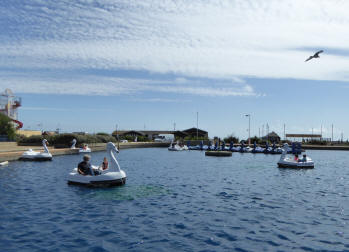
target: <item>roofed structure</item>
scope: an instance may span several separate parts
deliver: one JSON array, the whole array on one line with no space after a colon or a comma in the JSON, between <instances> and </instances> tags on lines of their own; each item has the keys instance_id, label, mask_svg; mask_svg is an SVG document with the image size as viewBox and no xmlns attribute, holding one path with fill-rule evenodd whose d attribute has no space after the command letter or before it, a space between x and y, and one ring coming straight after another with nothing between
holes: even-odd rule
<instances>
[{"instance_id":1,"label":"roofed structure","mask_svg":"<svg viewBox=\"0 0 349 252\"><path fill-rule=\"evenodd\" d=\"M262 136L262 140L273 142L277 143L281 141L281 139L278 134L273 131L272 132L263 137Z\"/></svg>"},{"instance_id":2,"label":"roofed structure","mask_svg":"<svg viewBox=\"0 0 349 252\"><path fill-rule=\"evenodd\" d=\"M197 128L191 128L189 129L181 131L185 133L189 136L194 138L194 137L198 136L200 138L208 138L208 132Z\"/></svg>"}]
</instances>

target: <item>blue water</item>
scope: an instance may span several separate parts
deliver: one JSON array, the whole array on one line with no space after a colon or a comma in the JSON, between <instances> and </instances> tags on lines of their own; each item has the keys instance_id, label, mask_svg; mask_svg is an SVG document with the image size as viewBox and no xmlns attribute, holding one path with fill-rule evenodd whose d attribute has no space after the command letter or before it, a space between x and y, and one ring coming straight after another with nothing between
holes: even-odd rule
<instances>
[{"instance_id":1,"label":"blue water","mask_svg":"<svg viewBox=\"0 0 349 252\"><path fill-rule=\"evenodd\" d=\"M51 162L13 162L8 166L0 169L0 251L201 251L349 251L349 235L348 231L349 215L349 199L347 195L349 191L349 153L338 151L306 151L316 161L316 167L312 170L298 170L280 169L275 166L279 156L259 154L247 154L233 153L232 157L225 158L205 157L203 152L196 151L180 152L170 152L163 148L121 150L118 159L121 166L126 172L128 177L126 186L106 189L92 189L67 185L65 177L82 157L78 155L58 156ZM92 163L100 163L105 155L104 151L92 153Z\"/></svg>"}]
</instances>

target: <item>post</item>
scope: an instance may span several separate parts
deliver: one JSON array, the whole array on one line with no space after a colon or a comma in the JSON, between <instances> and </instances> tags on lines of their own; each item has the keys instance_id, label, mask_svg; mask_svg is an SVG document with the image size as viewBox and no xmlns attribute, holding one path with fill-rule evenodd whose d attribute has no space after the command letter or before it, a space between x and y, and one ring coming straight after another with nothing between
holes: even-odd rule
<instances>
[{"instance_id":1,"label":"post","mask_svg":"<svg viewBox=\"0 0 349 252\"><path fill-rule=\"evenodd\" d=\"M264 135L264 123L262 126L262 138Z\"/></svg>"},{"instance_id":2,"label":"post","mask_svg":"<svg viewBox=\"0 0 349 252\"><path fill-rule=\"evenodd\" d=\"M116 137L118 148L119 151L120 149L119 141L118 130L118 124L116 124Z\"/></svg>"},{"instance_id":3,"label":"post","mask_svg":"<svg viewBox=\"0 0 349 252\"><path fill-rule=\"evenodd\" d=\"M197 141L198 139L198 115L199 113L197 111L197 133L196 131L197 135Z\"/></svg>"},{"instance_id":4,"label":"post","mask_svg":"<svg viewBox=\"0 0 349 252\"><path fill-rule=\"evenodd\" d=\"M333 141L333 123L332 126L332 131L331 144Z\"/></svg>"},{"instance_id":5,"label":"post","mask_svg":"<svg viewBox=\"0 0 349 252\"><path fill-rule=\"evenodd\" d=\"M267 135L267 140L269 143L269 126L267 122L266 127L266 129L267 133L266 131Z\"/></svg>"},{"instance_id":6,"label":"post","mask_svg":"<svg viewBox=\"0 0 349 252\"><path fill-rule=\"evenodd\" d=\"M250 138L250 119L251 115L249 114L244 115L249 118L249 122L248 135L248 145L250 146L251 141Z\"/></svg>"}]
</instances>

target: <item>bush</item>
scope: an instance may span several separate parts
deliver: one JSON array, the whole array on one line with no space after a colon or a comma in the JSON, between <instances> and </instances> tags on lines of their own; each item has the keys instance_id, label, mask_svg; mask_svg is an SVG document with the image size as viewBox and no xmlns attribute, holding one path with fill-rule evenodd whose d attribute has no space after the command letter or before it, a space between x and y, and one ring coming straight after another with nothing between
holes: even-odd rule
<instances>
[{"instance_id":1,"label":"bush","mask_svg":"<svg viewBox=\"0 0 349 252\"><path fill-rule=\"evenodd\" d=\"M7 116L1 113L0 114L0 135L5 135L11 140L15 139L16 133L16 131L13 124L11 119Z\"/></svg>"},{"instance_id":2,"label":"bush","mask_svg":"<svg viewBox=\"0 0 349 252\"><path fill-rule=\"evenodd\" d=\"M115 142L116 140L116 138L112 136L107 134L108 135L97 134L96 137L97 142L107 143L108 142Z\"/></svg>"},{"instance_id":3,"label":"bush","mask_svg":"<svg viewBox=\"0 0 349 252\"><path fill-rule=\"evenodd\" d=\"M256 142L256 144L261 144L262 143L262 139L257 137L258 136L253 136L255 137L251 138L251 144L255 144L253 143ZM248 142L248 141L249 140L245 141Z\"/></svg>"},{"instance_id":4,"label":"bush","mask_svg":"<svg viewBox=\"0 0 349 252\"><path fill-rule=\"evenodd\" d=\"M18 136L16 140L19 146L20 145L41 145L42 141L44 138L43 136L39 135L35 135L28 137L21 135L19 136ZM50 142L49 137L45 138Z\"/></svg>"},{"instance_id":5,"label":"bush","mask_svg":"<svg viewBox=\"0 0 349 252\"><path fill-rule=\"evenodd\" d=\"M324 140L311 140L307 142L307 144L320 145L327 145L327 142Z\"/></svg>"},{"instance_id":6,"label":"bush","mask_svg":"<svg viewBox=\"0 0 349 252\"><path fill-rule=\"evenodd\" d=\"M199 141L204 140L202 141L210 140L206 137L198 137L198 138L195 136L187 136L183 139L186 140L190 140L192 141L197 140L201 140ZM177 138L176 138L175 140L181 140Z\"/></svg>"},{"instance_id":7,"label":"bush","mask_svg":"<svg viewBox=\"0 0 349 252\"><path fill-rule=\"evenodd\" d=\"M137 138L137 142L145 142L149 141L148 137L144 136L138 136Z\"/></svg>"},{"instance_id":8,"label":"bush","mask_svg":"<svg viewBox=\"0 0 349 252\"><path fill-rule=\"evenodd\" d=\"M57 134L59 135L54 135L49 137L50 139L51 140L47 139L49 142L49 143L56 146L59 145L67 147L69 146L70 147L72 142L74 138L77 139L77 135L73 134ZM77 144L79 144L78 142Z\"/></svg>"},{"instance_id":9,"label":"bush","mask_svg":"<svg viewBox=\"0 0 349 252\"><path fill-rule=\"evenodd\" d=\"M43 139L47 139L50 145L54 145L56 147L70 147L72 144L73 139L74 139L78 140L77 141L76 147L84 145L82 144L100 143L115 142L116 139L113 136L109 135L82 135L67 133L63 134L61 134L49 136L34 136L28 137L22 136L18 136L16 140L19 145L30 145L28 144L36 145L40 145Z\"/></svg>"},{"instance_id":10,"label":"bush","mask_svg":"<svg viewBox=\"0 0 349 252\"><path fill-rule=\"evenodd\" d=\"M110 134L103 132L99 132L97 133L96 134L96 135L109 136L110 136Z\"/></svg>"},{"instance_id":11,"label":"bush","mask_svg":"<svg viewBox=\"0 0 349 252\"><path fill-rule=\"evenodd\" d=\"M230 135L225 138L224 137L224 142L227 143L233 142L234 143L239 143L239 138L234 136L232 133L231 135Z\"/></svg>"}]
</instances>

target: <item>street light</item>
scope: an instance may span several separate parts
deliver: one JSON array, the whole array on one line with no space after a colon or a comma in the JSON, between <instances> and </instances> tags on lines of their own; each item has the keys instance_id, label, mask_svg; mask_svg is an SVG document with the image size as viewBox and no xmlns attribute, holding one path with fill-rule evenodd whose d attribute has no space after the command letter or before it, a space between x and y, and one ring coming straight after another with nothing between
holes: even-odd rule
<instances>
[{"instance_id":1,"label":"street light","mask_svg":"<svg viewBox=\"0 0 349 252\"><path fill-rule=\"evenodd\" d=\"M250 135L250 121L251 115L249 114L244 115L249 118L249 124L248 133L249 131L248 138L248 144L250 147L251 142Z\"/></svg>"},{"instance_id":2,"label":"street light","mask_svg":"<svg viewBox=\"0 0 349 252\"><path fill-rule=\"evenodd\" d=\"M197 136L196 137L198 141L198 118L199 112L197 112L197 127L196 134Z\"/></svg>"}]
</instances>

